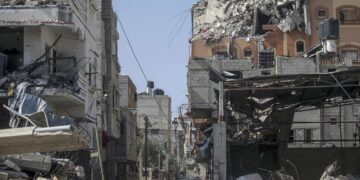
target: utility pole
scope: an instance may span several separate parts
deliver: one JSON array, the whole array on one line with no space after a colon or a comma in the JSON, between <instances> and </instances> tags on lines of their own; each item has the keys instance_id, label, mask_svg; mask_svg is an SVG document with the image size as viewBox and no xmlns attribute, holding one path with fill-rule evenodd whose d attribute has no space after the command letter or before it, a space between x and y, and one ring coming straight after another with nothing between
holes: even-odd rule
<instances>
[{"instance_id":1,"label":"utility pole","mask_svg":"<svg viewBox=\"0 0 360 180\"><path fill-rule=\"evenodd\" d=\"M145 155L144 153L145 159L144 157L145 161L145 180L149 179L148 178L148 165L147 150L147 140L148 132L149 120L148 116L146 116L144 117L145 133Z\"/></svg>"}]
</instances>

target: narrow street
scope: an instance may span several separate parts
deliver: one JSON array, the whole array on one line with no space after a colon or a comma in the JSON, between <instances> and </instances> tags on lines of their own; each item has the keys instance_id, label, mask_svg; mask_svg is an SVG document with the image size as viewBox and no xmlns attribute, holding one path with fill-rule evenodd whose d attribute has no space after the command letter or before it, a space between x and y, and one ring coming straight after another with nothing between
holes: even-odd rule
<instances>
[{"instance_id":1,"label":"narrow street","mask_svg":"<svg viewBox=\"0 0 360 180\"><path fill-rule=\"evenodd\" d=\"M123 0L0 0L0 180L360 180L360 35L360 0L183 0L179 1L159 0L155 1Z\"/></svg>"}]
</instances>

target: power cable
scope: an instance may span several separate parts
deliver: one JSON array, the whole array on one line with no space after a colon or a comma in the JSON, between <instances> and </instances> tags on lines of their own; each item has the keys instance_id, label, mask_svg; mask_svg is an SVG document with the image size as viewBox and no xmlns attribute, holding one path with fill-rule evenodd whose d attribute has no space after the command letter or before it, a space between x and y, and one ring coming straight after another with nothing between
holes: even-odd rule
<instances>
[{"instance_id":1,"label":"power cable","mask_svg":"<svg viewBox=\"0 0 360 180\"><path fill-rule=\"evenodd\" d=\"M124 34L126 40L131 50L132 54L134 57L138 66L141 71L143 76L146 81L149 81L146 75L144 70L143 69L137 56L132 45L132 44L129 39L122 23L121 22L121 21L117 15L116 14L117 18L117 19L119 23ZM153 96L157 103L161 112L165 119L167 119L167 117L161 106L160 102L159 101L156 97L157 96ZM172 128L171 121L172 120L167 120L171 128Z\"/></svg>"},{"instance_id":2,"label":"power cable","mask_svg":"<svg viewBox=\"0 0 360 180\"><path fill-rule=\"evenodd\" d=\"M131 51L134 58L135 59L138 66L141 71L143 76L146 81L149 81L143 68L142 67L140 62L137 56L130 40L120 19L116 13L117 21L118 21L123 32L128 45L129 45ZM165 113L162 108L160 103L156 96L153 96L160 110L163 117L166 121L168 121L170 127L170 131L173 127L171 123L171 120L166 120L167 118L166 114ZM162 150L162 152L178 162L180 162L181 161L176 158L172 157L173 155L166 153L166 150ZM164 147L160 146L161 149L164 149L162 148ZM171 151L170 147L168 151Z\"/></svg>"}]
</instances>

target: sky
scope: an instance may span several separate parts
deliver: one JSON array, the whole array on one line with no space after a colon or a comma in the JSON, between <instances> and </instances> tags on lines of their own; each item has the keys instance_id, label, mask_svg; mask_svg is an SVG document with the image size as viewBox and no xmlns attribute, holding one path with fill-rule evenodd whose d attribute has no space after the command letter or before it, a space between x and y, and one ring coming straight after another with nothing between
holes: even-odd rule
<instances>
[{"instance_id":1,"label":"sky","mask_svg":"<svg viewBox=\"0 0 360 180\"><path fill-rule=\"evenodd\" d=\"M191 10L192 4L198 0L113 0L114 9L117 13L122 23L145 73L148 79L155 82L155 88L159 88L164 90L166 94L170 96L172 100L172 117L178 116L177 107L187 102L187 81L186 77L187 71L186 67L189 57L190 50L189 41L191 34ZM122 75L129 75L135 84L139 93L145 91L146 87L146 81L142 74L140 69L137 64L126 41L125 37L119 24L118 29L120 36L118 52Z\"/></svg>"}]
</instances>

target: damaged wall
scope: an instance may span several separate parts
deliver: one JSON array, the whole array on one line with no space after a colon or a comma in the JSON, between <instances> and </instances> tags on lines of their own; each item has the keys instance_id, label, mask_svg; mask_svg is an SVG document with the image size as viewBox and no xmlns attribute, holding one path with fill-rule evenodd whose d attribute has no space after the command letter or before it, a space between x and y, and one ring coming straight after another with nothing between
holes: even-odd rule
<instances>
[{"instance_id":1,"label":"damaged wall","mask_svg":"<svg viewBox=\"0 0 360 180\"><path fill-rule=\"evenodd\" d=\"M251 48L252 52L250 59L252 59L254 63L258 63L259 42L262 41L265 49L273 48L275 51L275 56L293 57L297 55L296 50L296 41L305 41L305 48L310 46L308 39L310 39L305 34L297 31L287 32L289 33L284 33L277 29L273 31L268 33L268 35L263 38L255 38L257 37L246 39L248 38L241 37L233 39L229 38L223 38L219 41L215 43L206 44L202 39L197 39L192 41L191 46L191 58L201 58L210 59L215 53L219 51L226 52L231 52L230 56L233 57L229 59L246 59L249 57L245 57L244 52L245 49ZM229 43L231 44L231 48L229 48Z\"/></svg>"}]
</instances>

